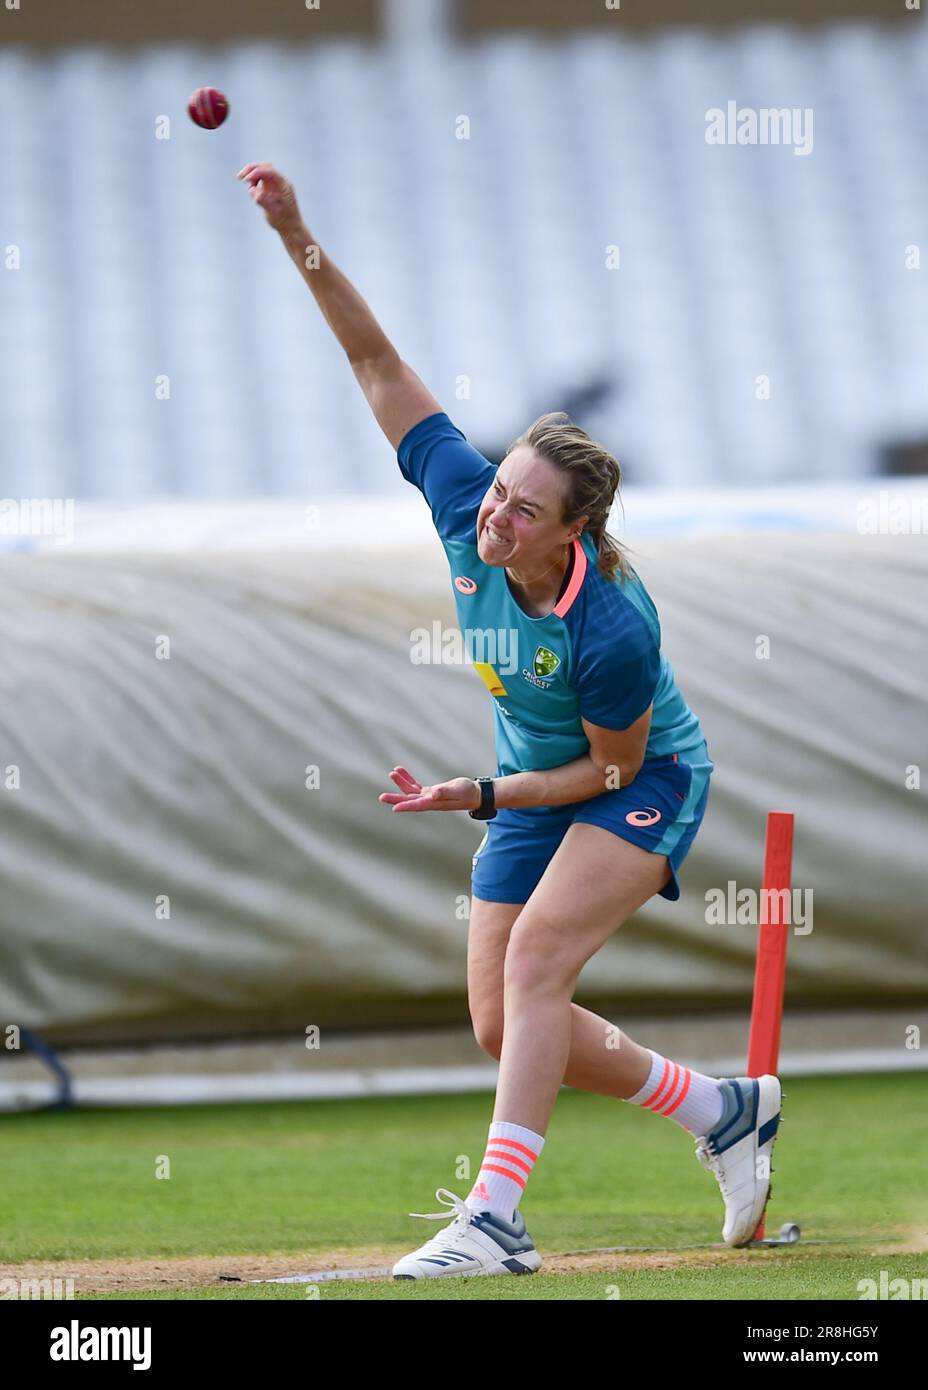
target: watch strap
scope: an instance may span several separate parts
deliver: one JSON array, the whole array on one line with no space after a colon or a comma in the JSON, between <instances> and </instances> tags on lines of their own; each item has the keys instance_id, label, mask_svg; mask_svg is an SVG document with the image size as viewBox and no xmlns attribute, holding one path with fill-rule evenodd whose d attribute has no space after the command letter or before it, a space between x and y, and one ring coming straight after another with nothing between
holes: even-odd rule
<instances>
[{"instance_id":1,"label":"watch strap","mask_svg":"<svg viewBox=\"0 0 928 1390\"><path fill-rule=\"evenodd\" d=\"M478 777L474 779L481 791L481 801L479 807L468 812L469 816L477 820L489 820L496 816L494 779L490 777Z\"/></svg>"}]
</instances>

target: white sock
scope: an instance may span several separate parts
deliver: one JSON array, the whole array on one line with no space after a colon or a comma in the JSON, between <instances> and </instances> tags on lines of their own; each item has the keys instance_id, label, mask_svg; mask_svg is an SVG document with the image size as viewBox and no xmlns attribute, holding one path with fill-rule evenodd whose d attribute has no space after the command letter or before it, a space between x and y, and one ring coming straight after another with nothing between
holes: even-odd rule
<instances>
[{"instance_id":1,"label":"white sock","mask_svg":"<svg viewBox=\"0 0 928 1390\"><path fill-rule=\"evenodd\" d=\"M490 1125L487 1147L475 1184L465 1200L468 1207L475 1211L487 1211L511 1221L514 1217L527 1181L545 1142L544 1138L531 1130L512 1123L494 1122Z\"/></svg>"},{"instance_id":2,"label":"white sock","mask_svg":"<svg viewBox=\"0 0 928 1390\"><path fill-rule=\"evenodd\" d=\"M643 1086L628 1101L673 1119L697 1137L705 1136L720 1120L724 1106L718 1080L694 1071L682 1064L670 1061L649 1048L652 1061L650 1073Z\"/></svg>"}]
</instances>

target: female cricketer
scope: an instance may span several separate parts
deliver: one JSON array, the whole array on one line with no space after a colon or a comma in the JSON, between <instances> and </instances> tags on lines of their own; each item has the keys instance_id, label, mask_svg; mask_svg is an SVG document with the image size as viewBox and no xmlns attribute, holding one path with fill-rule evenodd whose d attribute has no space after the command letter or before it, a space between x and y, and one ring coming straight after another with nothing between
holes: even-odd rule
<instances>
[{"instance_id":1,"label":"female cricketer","mask_svg":"<svg viewBox=\"0 0 928 1390\"><path fill-rule=\"evenodd\" d=\"M461 811L488 823L484 841L474 857L468 940L468 996L475 1037L500 1064L493 1118L480 1170L466 1198L439 1187L440 1212L411 1214L450 1223L394 1267L395 1278L534 1272L542 1263L519 1210L561 1083L617 1098L667 1116L696 1138L696 1157L717 1177L725 1203L723 1238L731 1246L748 1245L764 1213L781 1100L778 1078L710 1078L638 1044L610 1023L571 1002L579 972L606 940L653 895L679 899L677 874L704 815L713 765L698 721L685 702L661 647L658 614L643 584L605 528L621 477L616 459L564 415L545 414L518 437L497 469L472 447L389 341L364 300L314 239L302 219L292 186L271 164L247 164L238 175L283 242L338 340L407 480L423 492L447 556L462 632L498 633L508 660L474 662L493 699L497 762L494 776L464 776L426 787L401 765L389 774L397 790L379 797L396 812Z\"/></svg>"}]
</instances>

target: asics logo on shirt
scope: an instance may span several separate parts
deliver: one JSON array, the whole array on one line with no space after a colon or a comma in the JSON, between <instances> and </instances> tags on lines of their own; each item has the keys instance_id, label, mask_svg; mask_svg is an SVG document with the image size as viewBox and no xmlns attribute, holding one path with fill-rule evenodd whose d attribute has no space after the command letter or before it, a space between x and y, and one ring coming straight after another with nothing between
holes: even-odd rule
<instances>
[{"instance_id":1,"label":"asics logo on shirt","mask_svg":"<svg viewBox=\"0 0 928 1390\"><path fill-rule=\"evenodd\" d=\"M474 580L466 576L457 576L454 581L455 587L460 593L466 596L474 594L477 590L477 585Z\"/></svg>"}]
</instances>

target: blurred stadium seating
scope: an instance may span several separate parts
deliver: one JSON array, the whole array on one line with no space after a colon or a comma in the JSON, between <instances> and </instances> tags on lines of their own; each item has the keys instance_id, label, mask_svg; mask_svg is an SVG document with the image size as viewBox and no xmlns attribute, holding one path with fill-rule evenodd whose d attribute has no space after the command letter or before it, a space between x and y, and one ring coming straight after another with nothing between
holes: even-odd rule
<instances>
[{"instance_id":1,"label":"blurred stadium seating","mask_svg":"<svg viewBox=\"0 0 928 1390\"><path fill-rule=\"evenodd\" d=\"M5 494L119 498L390 491L404 487L348 367L281 250L232 177L246 159L272 158L295 180L311 229L368 298L390 335L477 445L498 452L537 413L590 397L577 418L617 452L633 482L662 486L763 483L872 476L889 446L928 436L928 282L905 264L906 247L925 243L928 191L924 177L926 30L855 24L806 31L760 27L725 32L669 31L632 39L580 32L545 41L518 33L447 46L437 39L381 45L341 37L310 45L155 46L118 55L94 46L38 54L24 48L0 52L0 143L4 164L3 245L22 248L21 268L2 275L0 404ZM814 108L814 150L707 145L704 113L732 98L740 105ZM218 132L197 131L183 114L186 93L207 79L231 92L233 118ZM619 246L621 269L605 270L606 247ZM755 398L757 376L770 377L770 400ZM156 119L171 116L170 139L156 139ZM160 376L170 378L170 403L155 397ZM470 118L469 140L455 137L460 115Z\"/></svg>"}]
</instances>

